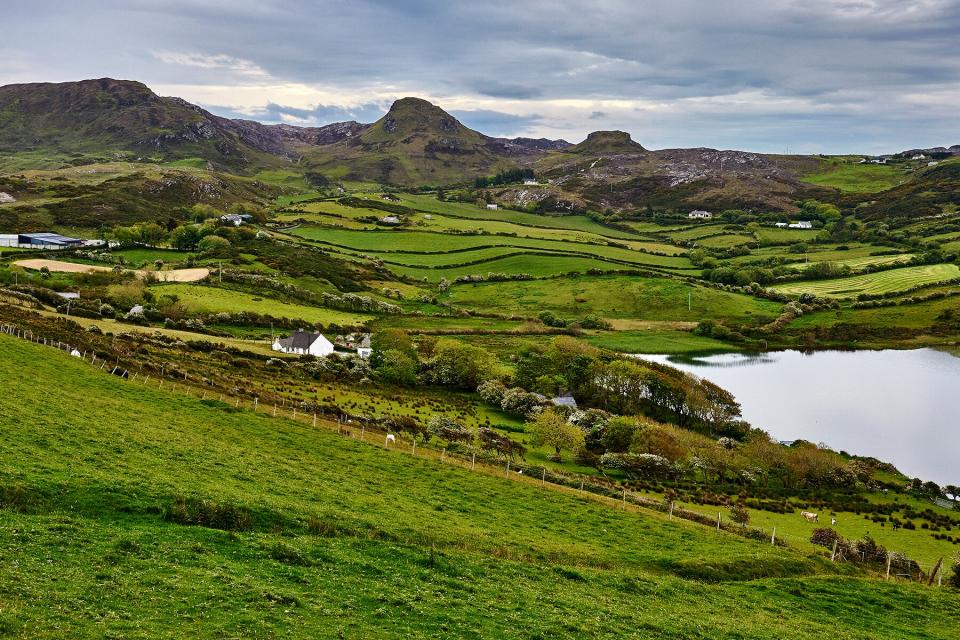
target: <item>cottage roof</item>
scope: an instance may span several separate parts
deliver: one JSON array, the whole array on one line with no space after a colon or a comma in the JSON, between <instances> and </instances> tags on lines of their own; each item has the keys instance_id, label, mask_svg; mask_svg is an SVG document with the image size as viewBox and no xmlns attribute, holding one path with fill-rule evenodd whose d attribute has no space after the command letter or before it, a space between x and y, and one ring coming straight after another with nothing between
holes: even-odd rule
<instances>
[{"instance_id":1,"label":"cottage roof","mask_svg":"<svg viewBox=\"0 0 960 640\"><path fill-rule=\"evenodd\" d=\"M281 346L286 349L307 349L319 338L323 336L320 333L310 332L305 332L301 329L299 329L290 336L278 341Z\"/></svg>"}]
</instances>

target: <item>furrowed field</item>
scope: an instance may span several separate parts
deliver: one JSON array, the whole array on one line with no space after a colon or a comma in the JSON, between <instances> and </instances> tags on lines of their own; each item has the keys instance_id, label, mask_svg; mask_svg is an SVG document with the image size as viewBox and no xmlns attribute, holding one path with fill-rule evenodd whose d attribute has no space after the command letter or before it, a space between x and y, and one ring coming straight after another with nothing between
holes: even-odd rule
<instances>
[{"instance_id":1,"label":"furrowed field","mask_svg":"<svg viewBox=\"0 0 960 640\"><path fill-rule=\"evenodd\" d=\"M62 353L2 335L0 418L7 446L0 450L0 628L4 634L40 638L281 636L365 638L490 637L622 637L881 638L952 638L960 620L955 597L942 590L854 575L850 567L644 512L627 511L539 487L536 482L514 482L363 443L318 428L151 388L110 376ZM214 526L187 524L205 518Z\"/></svg>"},{"instance_id":2,"label":"furrowed field","mask_svg":"<svg viewBox=\"0 0 960 640\"><path fill-rule=\"evenodd\" d=\"M900 268L869 274L829 280L794 283L773 287L777 290L787 294L811 293L818 296L843 297L854 297L859 294L884 294L900 292L917 287L951 280L960 277L960 266L949 264L937 264Z\"/></svg>"}]
</instances>

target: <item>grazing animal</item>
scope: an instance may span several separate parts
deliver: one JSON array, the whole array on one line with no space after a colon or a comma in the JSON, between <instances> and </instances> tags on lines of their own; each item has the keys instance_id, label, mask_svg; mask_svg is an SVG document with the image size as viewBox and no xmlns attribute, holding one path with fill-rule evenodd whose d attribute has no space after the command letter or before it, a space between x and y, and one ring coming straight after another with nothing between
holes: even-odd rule
<instances>
[{"instance_id":1,"label":"grazing animal","mask_svg":"<svg viewBox=\"0 0 960 640\"><path fill-rule=\"evenodd\" d=\"M831 526L835 526L837 522L836 518L831 518Z\"/></svg>"},{"instance_id":2,"label":"grazing animal","mask_svg":"<svg viewBox=\"0 0 960 640\"><path fill-rule=\"evenodd\" d=\"M810 512L802 511L801 516L805 518L809 522L818 522L818 514Z\"/></svg>"},{"instance_id":3,"label":"grazing animal","mask_svg":"<svg viewBox=\"0 0 960 640\"><path fill-rule=\"evenodd\" d=\"M387 434L385 440L385 446L389 446L388 445L396 442L396 438L395 438L394 434Z\"/></svg>"}]
</instances>

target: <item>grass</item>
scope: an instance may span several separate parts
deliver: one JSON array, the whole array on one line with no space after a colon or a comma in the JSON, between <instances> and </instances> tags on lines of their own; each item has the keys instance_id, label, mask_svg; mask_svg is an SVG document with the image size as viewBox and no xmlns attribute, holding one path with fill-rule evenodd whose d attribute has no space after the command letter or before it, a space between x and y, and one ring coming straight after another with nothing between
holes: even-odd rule
<instances>
[{"instance_id":1,"label":"grass","mask_svg":"<svg viewBox=\"0 0 960 640\"><path fill-rule=\"evenodd\" d=\"M709 627L711 637L820 638L825 634L863 638L950 638L960 621L955 596L930 588L834 574L829 562L689 524L617 509L537 487L536 482L512 482L365 444L297 423L229 409L229 405L171 394L105 375L61 353L0 335L0 375L6 391L0 398L0 418L7 446L0 450L0 481L13 501L0 511L0 627L6 635L25 637L343 637L354 638L501 637L679 638L700 636ZM251 529L235 531L181 525L163 516L180 496L206 500L248 513Z\"/></svg>"},{"instance_id":2,"label":"grass","mask_svg":"<svg viewBox=\"0 0 960 640\"><path fill-rule=\"evenodd\" d=\"M561 316L579 318L590 313L613 319L695 322L705 319L734 319L739 322L756 322L763 318L773 318L779 314L782 305L744 295L691 285L677 280L626 276L598 276L556 280L466 284L451 287L449 300L459 306L485 311L536 315L543 310L549 310ZM688 310L688 292L691 296Z\"/></svg>"},{"instance_id":3,"label":"grass","mask_svg":"<svg viewBox=\"0 0 960 640\"><path fill-rule=\"evenodd\" d=\"M898 185L903 179L902 170L891 165L853 162L837 159L833 159L825 163L818 172L805 175L802 179L809 183L822 186L833 187L845 192L872 193L883 191Z\"/></svg>"},{"instance_id":4,"label":"grass","mask_svg":"<svg viewBox=\"0 0 960 640\"><path fill-rule=\"evenodd\" d=\"M246 311L278 318L288 318L327 325L336 324L349 326L363 324L373 316L279 301L274 299L216 287L182 284L156 285L151 289L158 298L164 296L175 296L191 311L201 313L213 313Z\"/></svg>"},{"instance_id":5,"label":"grass","mask_svg":"<svg viewBox=\"0 0 960 640\"><path fill-rule=\"evenodd\" d=\"M884 294L904 291L917 286L932 284L960 277L960 267L952 264L935 264L898 268L874 273L827 280L800 282L774 286L772 288L788 295L797 295L803 293L811 293L818 296L846 298L853 297L862 293L871 294Z\"/></svg>"},{"instance_id":6,"label":"grass","mask_svg":"<svg viewBox=\"0 0 960 640\"><path fill-rule=\"evenodd\" d=\"M627 330L612 332L605 332L583 338L595 346L625 353L668 354L691 354L725 352L736 350L729 344L712 338L694 335L691 331L665 330Z\"/></svg>"}]
</instances>

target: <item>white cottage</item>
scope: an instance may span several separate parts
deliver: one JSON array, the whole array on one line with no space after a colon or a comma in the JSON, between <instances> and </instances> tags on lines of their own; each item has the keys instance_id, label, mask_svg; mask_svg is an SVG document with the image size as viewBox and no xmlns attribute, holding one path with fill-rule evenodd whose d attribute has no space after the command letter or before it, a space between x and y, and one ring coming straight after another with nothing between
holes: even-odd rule
<instances>
[{"instance_id":1,"label":"white cottage","mask_svg":"<svg viewBox=\"0 0 960 640\"><path fill-rule=\"evenodd\" d=\"M334 345L320 333L305 332L301 329L299 329L287 338L276 338L272 346L272 350L280 352L290 354L321 356L331 355L334 351Z\"/></svg>"}]
</instances>

